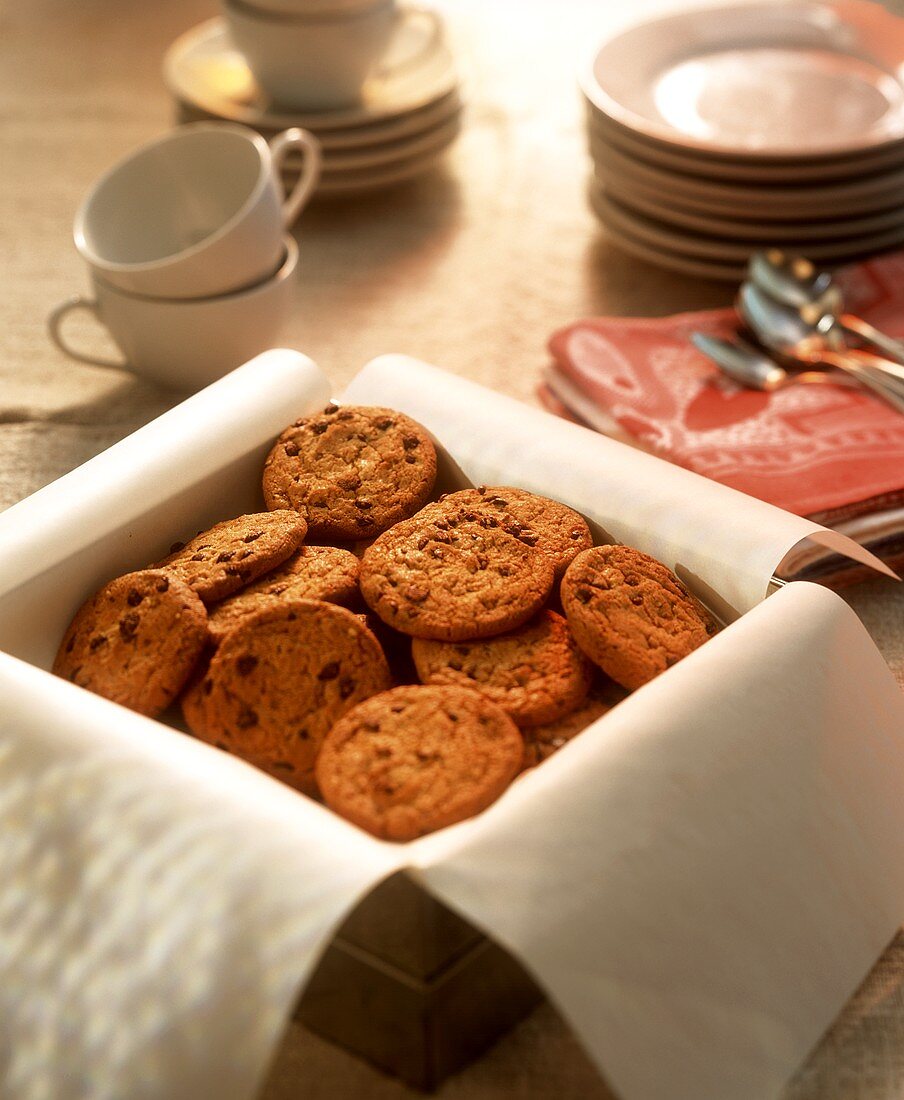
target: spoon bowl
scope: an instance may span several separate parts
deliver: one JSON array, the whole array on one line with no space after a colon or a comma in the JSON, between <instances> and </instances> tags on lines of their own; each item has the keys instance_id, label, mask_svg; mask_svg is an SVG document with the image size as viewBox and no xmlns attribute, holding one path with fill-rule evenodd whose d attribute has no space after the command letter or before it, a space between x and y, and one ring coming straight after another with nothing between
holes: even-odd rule
<instances>
[{"instance_id":1,"label":"spoon bowl","mask_svg":"<svg viewBox=\"0 0 904 1100\"><path fill-rule=\"evenodd\" d=\"M748 265L748 279L774 300L798 311L805 322L820 333L836 350L842 350L851 339L857 344L871 345L899 364L904 362L904 343L889 336L863 319L844 311L843 292L828 271L818 271L810 261L802 257L789 256L777 248L753 254Z\"/></svg>"},{"instance_id":2,"label":"spoon bowl","mask_svg":"<svg viewBox=\"0 0 904 1100\"><path fill-rule=\"evenodd\" d=\"M748 279L777 301L796 309L820 310L820 316L826 312L837 313L841 307L841 292L830 273L817 270L810 261L802 257L789 256L778 248L753 254L748 265Z\"/></svg>"},{"instance_id":3,"label":"spoon bowl","mask_svg":"<svg viewBox=\"0 0 904 1100\"><path fill-rule=\"evenodd\" d=\"M897 377L896 371L903 369L876 356L850 349L841 352L831 345L823 332L808 325L797 310L778 302L752 283L746 281L740 288L736 303L739 314L762 345L790 365L817 364L832 366L849 373L862 385L875 393L899 411L904 412L904 377Z\"/></svg>"}]
</instances>

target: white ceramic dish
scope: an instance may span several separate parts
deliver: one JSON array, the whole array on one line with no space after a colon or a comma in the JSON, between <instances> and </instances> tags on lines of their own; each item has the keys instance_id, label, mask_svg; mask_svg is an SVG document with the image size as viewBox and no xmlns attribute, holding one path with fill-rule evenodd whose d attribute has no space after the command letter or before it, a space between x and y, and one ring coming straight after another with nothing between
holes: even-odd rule
<instances>
[{"instance_id":1,"label":"white ceramic dish","mask_svg":"<svg viewBox=\"0 0 904 1100\"><path fill-rule=\"evenodd\" d=\"M895 142L878 150L831 158L809 158L777 160L734 158L708 154L695 149L684 149L655 140L619 125L587 102L588 127L603 143L631 157L668 170L713 180L735 181L742 184L773 183L826 183L831 181L861 178L904 165L904 141Z\"/></svg>"},{"instance_id":2,"label":"white ceramic dish","mask_svg":"<svg viewBox=\"0 0 904 1100\"><path fill-rule=\"evenodd\" d=\"M421 134L394 142L334 151L323 158L323 172L331 176L346 172L391 167L403 161L445 148L455 140L461 131L461 116L455 116L444 123ZM283 164L286 171L299 171L303 166L303 159L289 156Z\"/></svg>"},{"instance_id":3,"label":"white ceramic dish","mask_svg":"<svg viewBox=\"0 0 904 1100\"><path fill-rule=\"evenodd\" d=\"M273 104L257 85L245 59L232 42L223 18L214 18L194 28L175 41L165 55L163 69L165 82L176 99L216 116L243 123L257 129L281 129L287 126L301 126L316 133L320 130L358 129L398 119L438 104L458 88L458 77L450 49L440 41L433 50L420 53L421 63L398 72L391 69L368 78L362 87L360 104L350 108L311 112L286 111ZM416 53L431 31L417 25L404 24L404 34L418 34L417 42L401 42L398 48L406 57Z\"/></svg>"},{"instance_id":4,"label":"white ceramic dish","mask_svg":"<svg viewBox=\"0 0 904 1100\"><path fill-rule=\"evenodd\" d=\"M458 92L454 91L430 106L387 121L377 122L361 127L330 129L315 125L308 127L316 136L325 157L334 152L394 143L419 136L460 115L462 111L462 101ZM179 122L211 121L225 116L216 115L182 102L177 102L177 118ZM264 136L268 138L278 131L267 126L257 125L255 129Z\"/></svg>"},{"instance_id":5,"label":"white ceramic dish","mask_svg":"<svg viewBox=\"0 0 904 1100\"><path fill-rule=\"evenodd\" d=\"M287 16L302 17L335 16L341 14L356 13L379 4L383 0L245 0L247 6L269 13Z\"/></svg>"},{"instance_id":6,"label":"white ceramic dish","mask_svg":"<svg viewBox=\"0 0 904 1100\"><path fill-rule=\"evenodd\" d=\"M674 228L625 207L601 188L596 191L594 207L605 223L649 246L722 264L745 264L753 250L769 242L736 241ZM888 249L904 243L904 225L900 224L892 228L854 238L832 241L811 241L799 242L790 236L783 242L787 251L797 254L806 254L810 259L832 265Z\"/></svg>"},{"instance_id":7,"label":"white ceramic dish","mask_svg":"<svg viewBox=\"0 0 904 1100\"><path fill-rule=\"evenodd\" d=\"M597 209L598 200L596 194L590 194L590 205L604 223L606 238L628 254L656 267L694 278L737 284L744 280L746 265L719 263L689 256L663 248L653 247L612 225L605 222L602 214Z\"/></svg>"},{"instance_id":8,"label":"white ceramic dish","mask_svg":"<svg viewBox=\"0 0 904 1100\"><path fill-rule=\"evenodd\" d=\"M737 219L683 209L663 198L651 197L649 193L608 180L604 189L625 207L674 227L723 238L734 238L740 241L767 241L779 243L787 240L808 241L829 241L860 236L904 226L904 205L892 210L857 218L778 222Z\"/></svg>"},{"instance_id":9,"label":"white ceramic dish","mask_svg":"<svg viewBox=\"0 0 904 1100\"><path fill-rule=\"evenodd\" d=\"M387 164L369 169L350 170L334 173L325 173L321 178L318 188L318 195L332 195L349 194L380 189L407 181L432 170L440 165L446 152L454 142L454 138L432 151L391 164ZM286 180L291 184L291 175Z\"/></svg>"},{"instance_id":10,"label":"white ceramic dish","mask_svg":"<svg viewBox=\"0 0 904 1100\"><path fill-rule=\"evenodd\" d=\"M274 344L278 344L294 302L294 276L298 259L298 245L290 235L283 239L284 258L276 273L254 286L236 293L201 299L159 299L133 295L93 277L93 297L74 296L54 309L47 320L50 337L65 354L76 361L128 370L164 387L190 392L204 387ZM123 354L123 360L108 360L80 350L70 344L62 328L67 315L75 311L87 312L108 330Z\"/></svg>"},{"instance_id":11,"label":"white ceramic dish","mask_svg":"<svg viewBox=\"0 0 904 1100\"><path fill-rule=\"evenodd\" d=\"M892 209L901 205L904 192L904 168L849 182L792 186L740 185L680 175L628 157L609 146L603 145L591 134L591 151L598 175L615 177L632 186L636 184L646 190L695 209L714 210L729 216L751 215L769 220L786 220L814 217L850 217Z\"/></svg>"},{"instance_id":12,"label":"white ceramic dish","mask_svg":"<svg viewBox=\"0 0 904 1100\"><path fill-rule=\"evenodd\" d=\"M655 19L616 34L599 49L583 81L584 94L605 114L631 129L673 145L738 155L799 158L873 149L904 137L904 87L899 66L904 53L904 21L866 0L789 0L783 4L757 3L690 11Z\"/></svg>"}]
</instances>

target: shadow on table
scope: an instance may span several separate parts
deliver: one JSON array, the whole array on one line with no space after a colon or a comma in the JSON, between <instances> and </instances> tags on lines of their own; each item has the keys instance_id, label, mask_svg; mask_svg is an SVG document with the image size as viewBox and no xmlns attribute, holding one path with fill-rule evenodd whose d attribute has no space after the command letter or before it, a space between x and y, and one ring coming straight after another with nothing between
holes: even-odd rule
<instances>
[{"instance_id":1,"label":"shadow on table","mask_svg":"<svg viewBox=\"0 0 904 1100\"><path fill-rule=\"evenodd\" d=\"M661 316L681 312L723 307L731 305L736 288L730 283L683 275L659 268L624 251L606 237L604 228L600 227L587 244L583 258L583 285L586 298L585 316L606 315Z\"/></svg>"},{"instance_id":2,"label":"shadow on table","mask_svg":"<svg viewBox=\"0 0 904 1100\"><path fill-rule=\"evenodd\" d=\"M347 285L357 292L364 283L372 283L377 296L382 286L400 276L410 279L419 266L434 263L454 238L459 221L461 205L460 183L446 166L439 166L423 175L379 191L345 195L328 195L317 198L303 213L295 230L300 246L298 281L303 293L327 286L333 302Z\"/></svg>"},{"instance_id":3,"label":"shadow on table","mask_svg":"<svg viewBox=\"0 0 904 1100\"><path fill-rule=\"evenodd\" d=\"M562 1100L617 1100L596 1071L565 1022L550 1004L545 1003L466 1069L448 1078L433 1095L438 1100L533 1100L543 1097L558 1097ZM425 1094L383 1074L364 1062L312 1034L300 1024L294 1021L287 1031L259 1100L294 1100L301 1095L307 1100L335 1100L339 1097L361 1100L423 1100Z\"/></svg>"}]
</instances>

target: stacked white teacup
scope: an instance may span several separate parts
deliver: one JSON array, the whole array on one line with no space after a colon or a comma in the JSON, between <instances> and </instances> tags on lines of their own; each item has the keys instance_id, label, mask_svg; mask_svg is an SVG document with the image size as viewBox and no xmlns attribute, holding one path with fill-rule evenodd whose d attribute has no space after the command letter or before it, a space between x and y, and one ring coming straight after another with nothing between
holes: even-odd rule
<instances>
[{"instance_id":1,"label":"stacked white teacup","mask_svg":"<svg viewBox=\"0 0 904 1100\"><path fill-rule=\"evenodd\" d=\"M380 64L406 12L392 0L223 0L223 8L233 41L244 56L258 83L275 102L294 108L315 111L346 107L358 103L365 80ZM420 9L418 15L430 21L434 40L442 35L442 25L437 13Z\"/></svg>"},{"instance_id":2,"label":"stacked white teacup","mask_svg":"<svg viewBox=\"0 0 904 1100\"><path fill-rule=\"evenodd\" d=\"M47 319L51 336L62 350L79 361L128 369L170 389L197 390L276 343L291 311L298 246L288 231L316 187L320 166L319 144L306 130L294 129L278 133L269 143L253 130L232 123L205 122L182 126L134 152L111 169L94 186L77 214L74 231L76 247L88 265L94 297L75 296L58 306ZM124 356L121 360L99 358L69 345L62 329L65 317L74 310L90 311L108 331ZM279 169L289 153L303 156L301 172L288 195L284 195Z\"/></svg>"}]
</instances>

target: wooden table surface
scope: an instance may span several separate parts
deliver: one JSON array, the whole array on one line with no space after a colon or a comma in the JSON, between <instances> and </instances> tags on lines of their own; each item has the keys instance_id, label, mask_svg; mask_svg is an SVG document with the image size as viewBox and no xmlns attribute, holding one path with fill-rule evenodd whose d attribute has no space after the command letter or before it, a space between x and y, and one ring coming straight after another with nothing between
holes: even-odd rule
<instances>
[{"instance_id":1,"label":"wooden table surface","mask_svg":"<svg viewBox=\"0 0 904 1100\"><path fill-rule=\"evenodd\" d=\"M609 27L676 0L637 0L631 5L574 0L447 0L445 8L466 76L466 131L439 171L381 194L313 204L296 227L301 251L296 289L297 305L286 343L310 354L340 386L369 358L386 351L405 351L531 402L548 335L565 322L591 314L660 314L729 303L731 287L669 275L628 257L608 242L586 205L587 165L576 75L591 43ZM162 54L175 36L217 12L213 0L31 0L0 9L2 146L0 248L5 259L0 317L0 506L7 505L97 452L168 406L172 399L125 374L70 363L48 342L43 322L53 304L88 285L70 238L73 214L94 178L121 155L171 125L174 110L159 73ZM904 945L899 939L787 1091L793 1099L893 1100L904 1093ZM603 1100L609 1092L554 1009L545 1005L477 1063L445 1084L440 1094L446 1100L552 1097ZM263 1093L267 1099L362 1097L390 1100L415 1094L293 1024ZM904 684L904 594L892 583L876 579L846 594ZM105 345L89 324L72 321L77 340L99 351Z\"/></svg>"}]
</instances>

